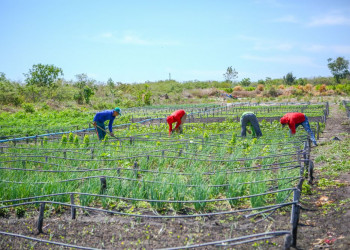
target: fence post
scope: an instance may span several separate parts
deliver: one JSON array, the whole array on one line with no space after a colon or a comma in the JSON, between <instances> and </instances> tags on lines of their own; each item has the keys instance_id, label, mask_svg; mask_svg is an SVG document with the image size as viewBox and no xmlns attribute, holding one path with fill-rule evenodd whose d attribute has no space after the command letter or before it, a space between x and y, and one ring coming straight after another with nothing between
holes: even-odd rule
<instances>
[{"instance_id":1,"label":"fence post","mask_svg":"<svg viewBox=\"0 0 350 250\"><path fill-rule=\"evenodd\" d=\"M95 149L91 148L91 159L94 159L94 150Z\"/></svg>"},{"instance_id":2,"label":"fence post","mask_svg":"<svg viewBox=\"0 0 350 250\"><path fill-rule=\"evenodd\" d=\"M106 177L105 179L105 177L101 177L100 179L101 183L101 188L100 192L102 195L105 191L107 187Z\"/></svg>"},{"instance_id":3,"label":"fence post","mask_svg":"<svg viewBox=\"0 0 350 250\"><path fill-rule=\"evenodd\" d=\"M41 203L40 208L38 222L37 224L38 234L43 233L42 229L44 216L45 204L46 203Z\"/></svg>"},{"instance_id":4,"label":"fence post","mask_svg":"<svg viewBox=\"0 0 350 250\"><path fill-rule=\"evenodd\" d=\"M299 200L300 194L300 190L296 189L295 188L293 196L293 200L294 204L292 206L291 218L292 228L292 246L295 247L296 247L297 235L297 228L299 221L300 208L298 204L297 203Z\"/></svg>"},{"instance_id":5,"label":"fence post","mask_svg":"<svg viewBox=\"0 0 350 250\"><path fill-rule=\"evenodd\" d=\"M317 122L317 140L319 140L319 136L320 130L319 122Z\"/></svg>"},{"instance_id":6,"label":"fence post","mask_svg":"<svg viewBox=\"0 0 350 250\"><path fill-rule=\"evenodd\" d=\"M73 206L71 206L71 217L72 219L76 219L76 208ZM71 193L70 195L71 205L74 205L74 194Z\"/></svg>"},{"instance_id":7,"label":"fence post","mask_svg":"<svg viewBox=\"0 0 350 250\"><path fill-rule=\"evenodd\" d=\"M133 166L134 170L135 177L138 178L138 174L137 171L138 167L138 163L135 161Z\"/></svg>"}]
</instances>

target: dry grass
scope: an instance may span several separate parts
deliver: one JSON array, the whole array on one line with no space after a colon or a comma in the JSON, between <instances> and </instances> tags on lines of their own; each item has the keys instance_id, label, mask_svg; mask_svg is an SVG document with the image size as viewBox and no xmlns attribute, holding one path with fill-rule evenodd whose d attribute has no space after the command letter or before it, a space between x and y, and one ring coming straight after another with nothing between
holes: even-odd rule
<instances>
[{"instance_id":1,"label":"dry grass","mask_svg":"<svg viewBox=\"0 0 350 250\"><path fill-rule=\"evenodd\" d=\"M264 91L264 87L265 88L263 84L258 84L257 88L255 88L259 91Z\"/></svg>"},{"instance_id":2,"label":"dry grass","mask_svg":"<svg viewBox=\"0 0 350 250\"><path fill-rule=\"evenodd\" d=\"M243 91L243 88L242 87L238 85L237 87L236 85L233 89L233 91Z\"/></svg>"}]
</instances>

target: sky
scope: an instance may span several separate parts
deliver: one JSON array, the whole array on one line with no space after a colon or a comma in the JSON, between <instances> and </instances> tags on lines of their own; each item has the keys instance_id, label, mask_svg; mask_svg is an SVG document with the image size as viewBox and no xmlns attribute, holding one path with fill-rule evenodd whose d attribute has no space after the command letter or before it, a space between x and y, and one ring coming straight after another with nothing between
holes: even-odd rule
<instances>
[{"instance_id":1,"label":"sky","mask_svg":"<svg viewBox=\"0 0 350 250\"><path fill-rule=\"evenodd\" d=\"M99 82L106 82L110 77L115 82L138 83L171 79L181 82L197 80L202 81L225 81L223 74L231 65L238 73L237 81L247 78L256 81L268 78L281 78L291 71L296 78L328 77L332 75L327 66L327 59L341 57L350 60L350 0L241 0L179 0L175 1L157 0L113 0L0 0L0 70L11 80L24 82L26 73L36 64L52 64L62 69L66 80L77 80L76 75L83 73Z\"/></svg>"}]
</instances>

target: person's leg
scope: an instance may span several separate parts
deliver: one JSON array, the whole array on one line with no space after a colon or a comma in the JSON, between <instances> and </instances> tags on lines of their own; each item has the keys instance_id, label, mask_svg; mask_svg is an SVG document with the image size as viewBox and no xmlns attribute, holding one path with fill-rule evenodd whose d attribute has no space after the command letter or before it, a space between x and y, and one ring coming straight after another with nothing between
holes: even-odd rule
<instances>
[{"instance_id":1,"label":"person's leg","mask_svg":"<svg viewBox=\"0 0 350 250\"><path fill-rule=\"evenodd\" d=\"M246 136L246 128L248 121L248 119L246 115L245 115L240 119L242 119L241 122L241 136L244 137Z\"/></svg>"},{"instance_id":2,"label":"person's leg","mask_svg":"<svg viewBox=\"0 0 350 250\"><path fill-rule=\"evenodd\" d=\"M250 121L255 131L257 137L263 136L262 135L262 131L261 131L257 117L255 115L251 115L253 116L250 119Z\"/></svg>"},{"instance_id":3,"label":"person's leg","mask_svg":"<svg viewBox=\"0 0 350 250\"><path fill-rule=\"evenodd\" d=\"M106 132L102 130L105 130L105 126L104 123L98 122L96 122L97 126L96 125L96 129L98 136L99 140L103 140L106 134Z\"/></svg>"},{"instance_id":4,"label":"person's leg","mask_svg":"<svg viewBox=\"0 0 350 250\"><path fill-rule=\"evenodd\" d=\"M182 135L183 131L183 126L186 120L187 116L186 112L183 117L181 119L181 125L179 127L179 133L181 133Z\"/></svg>"},{"instance_id":5,"label":"person's leg","mask_svg":"<svg viewBox=\"0 0 350 250\"><path fill-rule=\"evenodd\" d=\"M310 127L310 125L307 117L305 115L305 121L300 124L304 127L304 128L306 132L310 135L311 139L311 140L316 147L317 145L317 144L314 133L313 132Z\"/></svg>"}]
</instances>

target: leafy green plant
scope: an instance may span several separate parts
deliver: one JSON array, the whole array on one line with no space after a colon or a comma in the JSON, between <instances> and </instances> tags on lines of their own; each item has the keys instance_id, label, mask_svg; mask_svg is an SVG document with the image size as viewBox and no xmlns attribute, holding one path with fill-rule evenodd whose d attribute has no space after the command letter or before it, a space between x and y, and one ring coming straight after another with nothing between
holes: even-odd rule
<instances>
[{"instance_id":1,"label":"leafy green plant","mask_svg":"<svg viewBox=\"0 0 350 250\"><path fill-rule=\"evenodd\" d=\"M23 206L19 206L15 208L15 211L17 218L21 218L24 217L24 216L26 212L25 208Z\"/></svg>"}]
</instances>

